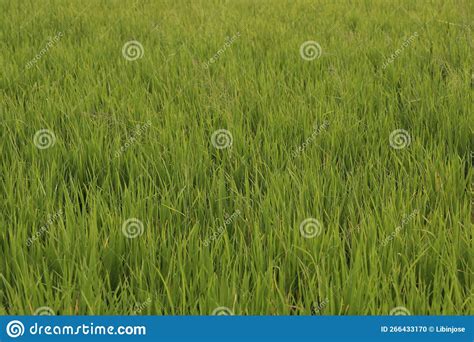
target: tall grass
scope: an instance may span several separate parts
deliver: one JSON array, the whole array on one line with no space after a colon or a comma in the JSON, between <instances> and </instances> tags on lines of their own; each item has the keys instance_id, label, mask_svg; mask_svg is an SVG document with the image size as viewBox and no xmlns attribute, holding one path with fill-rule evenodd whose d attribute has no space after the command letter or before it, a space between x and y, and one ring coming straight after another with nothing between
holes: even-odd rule
<instances>
[{"instance_id":1,"label":"tall grass","mask_svg":"<svg viewBox=\"0 0 474 342\"><path fill-rule=\"evenodd\" d=\"M469 157L472 146L472 27L468 17L473 5L467 1L243 1L125 1L4 0L0 2L1 31L0 248L0 314L31 314L45 305L58 314L209 314L221 306L236 314L387 314L400 305L413 314L473 314L472 166ZM300 56L300 44L312 40L321 45L321 57L308 61ZM128 41L138 41L144 48L142 57L131 61L123 57L122 48ZM409 132L410 144L400 149L392 148L389 137L396 128ZM232 145L217 149L210 139L218 128L231 133ZM54 134L53 145L43 149L34 144L35 133L43 128ZM308 217L318 221L314 231L306 238L299 226ZM400 48L417 31L417 35L404 49ZM136 219L134 226L123 226L128 219ZM48 45L48 37L58 37L62 38Z\"/></svg>"}]
</instances>

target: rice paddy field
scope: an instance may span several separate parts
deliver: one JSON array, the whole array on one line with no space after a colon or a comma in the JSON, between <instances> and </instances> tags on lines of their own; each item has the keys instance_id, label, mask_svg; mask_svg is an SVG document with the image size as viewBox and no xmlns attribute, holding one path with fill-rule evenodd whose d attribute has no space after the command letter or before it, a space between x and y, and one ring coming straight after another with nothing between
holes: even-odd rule
<instances>
[{"instance_id":1,"label":"rice paddy field","mask_svg":"<svg viewBox=\"0 0 474 342\"><path fill-rule=\"evenodd\" d=\"M0 314L113 315L473 315L473 141L472 0L395 0L335 1L239 0L232 1L0 0L0 152Z\"/></svg>"}]
</instances>

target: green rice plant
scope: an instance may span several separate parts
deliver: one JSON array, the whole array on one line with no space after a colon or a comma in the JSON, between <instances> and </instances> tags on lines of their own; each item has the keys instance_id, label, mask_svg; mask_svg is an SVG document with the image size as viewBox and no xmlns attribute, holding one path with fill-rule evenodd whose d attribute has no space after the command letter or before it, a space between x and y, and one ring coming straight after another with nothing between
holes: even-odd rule
<instances>
[{"instance_id":1,"label":"green rice plant","mask_svg":"<svg viewBox=\"0 0 474 342\"><path fill-rule=\"evenodd\" d=\"M421 0L313 1L267 0L129 1L1 0L0 5L1 28L0 139L0 314L175 314L298 315L473 314L473 255L472 22L468 19L474 4L466 0Z\"/></svg>"}]
</instances>

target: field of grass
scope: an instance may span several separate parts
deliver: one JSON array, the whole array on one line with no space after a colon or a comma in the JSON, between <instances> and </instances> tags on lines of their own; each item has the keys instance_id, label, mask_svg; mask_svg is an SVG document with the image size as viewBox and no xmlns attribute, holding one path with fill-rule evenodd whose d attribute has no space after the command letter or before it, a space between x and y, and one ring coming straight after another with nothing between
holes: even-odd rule
<instances>
[{"instance_id":1,"label":"field of grass","mask_svg":"<svg viewBox=\"0 0 474 342\"><path fill-rule=\"evenodd\" d=\"M474 172L470 160L473 147L472 0L362 0L358 1L222 0L125 1L111 0L0 0L0 126L0 314L194 314L278 315L473 314L474 243L471 201Z\"/></svg>"}]
</instances>

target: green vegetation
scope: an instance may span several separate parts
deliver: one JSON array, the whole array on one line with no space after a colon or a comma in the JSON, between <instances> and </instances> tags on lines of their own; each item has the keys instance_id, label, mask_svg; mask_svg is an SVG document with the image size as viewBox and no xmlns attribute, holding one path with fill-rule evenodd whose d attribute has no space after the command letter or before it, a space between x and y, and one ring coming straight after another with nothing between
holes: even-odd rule
<instances>
[{"instance_id":1,"label":"green vegetation","mask_svg":"<svg viewBox=\"0 0 474 342\"><path fill-rule=\"evenodd\" d=\"M468 15L473 12L473 3L466 0L341 1L217 0L185 1L1 0L0 152L0 314L31 314L43 306L59 314L207 314L222 306L236 314L337 314L389 314L392 309L413 314L473 314L473 230L471 214L472 178L472 27ZM302 59L302 44L309 41L312 54Z\"/></svg>"}]
</instances>

